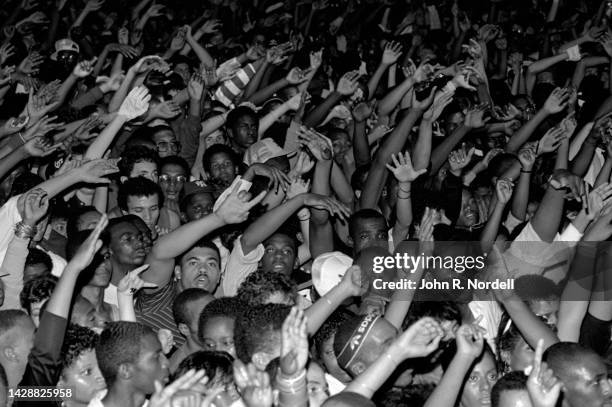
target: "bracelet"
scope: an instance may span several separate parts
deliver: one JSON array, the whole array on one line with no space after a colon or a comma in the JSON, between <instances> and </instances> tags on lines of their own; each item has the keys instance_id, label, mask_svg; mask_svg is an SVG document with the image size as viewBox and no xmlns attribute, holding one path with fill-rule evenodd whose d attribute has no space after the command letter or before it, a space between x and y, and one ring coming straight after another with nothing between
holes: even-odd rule
<instances>
[{"instance_id":1,"label":"bracelet","mask_svg":"<svg viewBox=\"0 0 612 407\"><path fill-rule=\"evenodd\" d=\"M16 236L22 239L29 239L33 237L36 231L34 227L30 225L28 225L23 222L20 222L16 224L15 229L14 231Z\"/></svg>"},{"instance_id":2,"label":"bracelet","mask_svg":"<svg viewBox=\"0 0 612 407\"><path fill-rule=\"evenodd\" d=\"M531 169L530 171L525 171L522 169L520 171L521 173L530 174L532 173Z\"/></svg>"},{"instance_id":3,"label":"bracelet","mask_svg":"<svg viewBox=\"0 0 612 407\"><path fill-rule=\"evenodd\" d=\"M399 196L399 193L398 195L398 200L407 200L411 198L411 197L409 194L407 197L403 197Z\"/></svg>"},{"instance_id":4,"label":"bracelet","mask_svg":"<svg viewBox=\"0 0 612 407\"><path fill-rule=\"evenodd\" d=\"M406 190L401 188L401 185L399 188L399 192L400 191L407 193L410 193L411 191L411 189Z\"/></svg>"},{"instance_id":5,"label":"bracelet","mask_svg":"<svg viewBox=\"0 0 612 407\"><path fill-rule=\"evenodd\" d=\"M18 132L18 135L21 140L25 146L26 142L26 141L22 135L21 132Z\"/></svg>"},{"instance_id":6,"label":"bracelet","mask_svg":"<svg viewBox=\"0 0 612 407\"><path fill-rule=\"evenodd\" d=\"M291 377L283 377L283 374L279 367L279 372L277 376L277 382L279 382L284 385L288 385L290 386L306 378L306 371L304 368L297 376Z\"/></svg>"}]
</instances>

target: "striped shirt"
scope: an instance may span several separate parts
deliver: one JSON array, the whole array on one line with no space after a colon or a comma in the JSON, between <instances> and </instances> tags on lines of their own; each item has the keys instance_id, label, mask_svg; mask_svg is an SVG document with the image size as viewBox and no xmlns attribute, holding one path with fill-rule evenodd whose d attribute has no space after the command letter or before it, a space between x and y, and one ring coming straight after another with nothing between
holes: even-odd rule
<instances>
[{"instance_id":1,"label":"striped shirt","mask_svg":"<svg viewBox=\"0 0 612 407\"><path fill-rule=\"evenodd\" d=\"M173 334L176 347L180 347L185 343L185 339L179 331L173 317L172 306L175 299L179 292L178 283L172 279L165 287L153 293L148 294L141 290L136 298L135 307L137 321L146 325L156 330L163 329L169 329Z\"/></svg>"}]
</instances>

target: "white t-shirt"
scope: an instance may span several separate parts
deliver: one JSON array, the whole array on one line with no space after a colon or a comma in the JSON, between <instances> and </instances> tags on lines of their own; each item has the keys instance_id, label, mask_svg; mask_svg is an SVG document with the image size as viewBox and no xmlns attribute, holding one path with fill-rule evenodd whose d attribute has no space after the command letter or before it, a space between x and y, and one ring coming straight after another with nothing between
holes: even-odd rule
<instances>
[{"instance_id":1,"label":"white t-shirt","mask_svg":"<svg viewBox=\"0 0 612 407\"><path fill-rule=\"evenodd\" d=\"M560 234L556 235L553 242L544 242L535 231L530 221L512 243L509 249L502 254L511 276L516 278L525 275L531 275L535 274L544 276L558 283L566 276L573 256L573 250L577 241L583 236L572 223ZM495 266L502 267L501 261Z\"/></svg>"},{"instance_id":2,"label":"white t-shirt","mask_svg":"<svg viewBox=\"0 0 612 407\"><path fill-rule=\"evenodd\" d=\"M502 317L503 311L496 301L490 300L492 301L471 301L468 305L475 319L482 316L479 326L480 326L486 330L486 334L485 338L490 346L495 351L496 347L495 344L495 340L498 331L498 327Z\"/></svg>"},{"instance_id":3,"label":"white t-shirt","mask_svg":"<svg viewBox=\"0 0 612 407\"><path fill-rule=\"evenodd\" d=\"M20 196L21 195L10 198L0 209L0 224L2 227L0 233L0 265L3 260L10 242L14 234L14 228L16 224L22 220L17 207L17 202Z\"/></svg>"},{"instance_id":4,"label":"white t-shirt","mask_svg":"<svg viewBox=\"0 0 612 407\"><path fill-rule=\"evenodd\" d=\"M256 248L246 255L243 253L241 241L242 235L234 242L234 247L230 254L222 277L221 286L221 294L224 296L235 296L240 285L246 277L257 270L259 262L263 256L265 250L263 244L259 244Z\"/></svg>"}]
</instances>

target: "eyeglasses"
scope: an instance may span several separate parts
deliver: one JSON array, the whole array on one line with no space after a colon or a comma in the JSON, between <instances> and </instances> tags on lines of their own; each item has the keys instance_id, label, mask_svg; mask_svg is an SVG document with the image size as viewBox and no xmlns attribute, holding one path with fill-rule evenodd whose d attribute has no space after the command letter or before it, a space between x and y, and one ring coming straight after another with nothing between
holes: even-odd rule
<instances>
[{"instance_id":1,"label":"eyeglasses","mask_svg":"<svg viewBox=\"0 0 612 407\"><path fill-rule=\"evenodd\" d=\"M156 146L159 152L166 152L171 150L172 151L178 152L180 148L180 143L178 142L157 142Z\"/></svg>"},{"instance_id":2,"label":"eyeglasses","mask_svg":"<svg viewBox=\"0 0 612 407\"><path fill-rule=\"evenodd\" d=\"M181 175L176 176L172 176L165 174L161 174L163 175L159 176L159 180L160 182L169 183L182 183L186 182L187 178L185 176Z\"/></svg>"}]
</instances>

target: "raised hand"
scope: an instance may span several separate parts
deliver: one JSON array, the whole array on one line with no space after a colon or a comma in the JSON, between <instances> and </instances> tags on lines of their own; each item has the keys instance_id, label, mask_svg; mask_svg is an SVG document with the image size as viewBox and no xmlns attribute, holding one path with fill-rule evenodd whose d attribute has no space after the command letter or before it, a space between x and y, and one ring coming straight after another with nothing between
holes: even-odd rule
<instances>
[{"instance_id":1,"label":"raised hand","mask_svg":"<svg viewBox=\"0 0 612 407\"><path fill-rule=\"evenodd\" d=\"M359 84L358 80L361 74L357 71L351 71L344 74L341 78L337 86L337 92L345 96L349 96L353 94L357 89Z\"/></svg>"},{"instance_id":2,"label":"raised hand","mask_svg":"<svg viewBox=\"0 0 612 407\"><path fill-rule=\"evenodd\" d=\"M304 151L300 150L298 154L297 159L294 166L290 172L290 178L295 177L300 177L304 174L308 173L315 165L314 161L310 159L309 155Z\"/></svg>"},{"instance_id":3,"label":"raised hand","mask_svg":"<svg viewBox=\"0 0 612 407\"><path fill-rule=\"evenodd\" d=\"M487 106L483 104L484 105L477 106L473 108L468 110L465 116L464 124L465 126L474 129L481 128L491 119L487 118L485 120L484 116Z\"/></svg>"},{"instance_id":4,"label":"raised hand","mask_svg":"<svg viewBox=\"0 0 612 407\"><path fill-rule=\"evenodd\" d=\"M287 199L291 199L301 194L309 193L310 187L310 180L305 181L300 177L294 179L290 184L287 189L286 194Z\"/></svg>"},{"instance_id":5,"label":"raised hand","mask_svg":"<svg viewBox=\"0 0 612 407\"><path fill-rule=\"evenodd\" d=\"M15 54L15 47L9 42L5 42L0 48L0 65L3 65L9 58Z\"/></svg>"},{"instance_id":6,"label":"raised hand","mask_svg":"<svg viewBox=\"0 0 612 407\"><path fill-rule=\"evenodd\" d=\"M132 120L144 114L148 109L151 96L149 93L147 88L143 86L138 86L131 90L119 108L118 114L123 117L128 121Z\"/></svg>"},{"instance_id":7,"label":"raised hand","mask_svg":"<svg viewBox=\"0 0 612 407\"><path fill-rule=\"evenodd\" d=\"M587 213L587 219L592 220L599 216L603 209L607 206L612 202L612 184L605 183L590 191L587 199L583 199L583 205L588 208Z\"/></svg>"},{"instance_id":8,"label":"raised hand","mask_svg":"<svg viewBox=\"0 0 612 407\"><path fill-rule=\"evenodd\" d=\"M206 87L210 88L216 85L219 81L219 79L217 75L217 70L215 66L211 67L208 67L205 66L201 67L201 75L203 80Z\"/></svg>"},{"instance_id":9,"label":"raised hand","mask_svg":"<svg viewBox=\"0 0 612 407\"><path fill-rule=\"evenodd\" d=\"M94 58L88 61L82 61L75 66L72 73L78 78L83 78L88 76L92 73L94 69L94 65L98 57L94 57Z\"/></svg>"},{"instance_id":10,"label":"raised hand","mask_svg":"<svg viewBox=\"0 0 612 407\"><path fill-rule=\"evenodd\" d=\"M235 359L233 366L234 381L247 407L271 407L273 400L273 393L269 376L266 372L259 371L251 362L246 367L239 359Z\"/></svg>"},{"instance_id":11,"label":"raised hand","mask_svg":"<svg viewBox=\"0 0 612 407\"><path fill-rule=\"evenodd\" d=\"M287 74L286 78L289 83L293 85L296 85L304 82L309 79L308 78L309 74L311 73L311 69L306 70L302 70L299 68L295 67Z\"/></svg>"},{"instance_id":12,"label":"raised hand","mask_svg":"<svg viewBox=\"0 0 612 407\"><path fill-rule=\"evenodd\" d=\"M483 55L483 51L481 46L479 42L473 39L469 40L469 45L463 45L462 48L476 61L478 61L482 59Z\"/></svg>"},{"instance_id":13,"label":"raised hand","mask_svg":"<svg viewBox=\"0 0 612 407\"><path fill-rule=\"evenodd\" d=\"M46 214L49 208L49 202L47 192L40 188L36 188L26 192L24 202L24 211L23 222L27 225L34 227Z\"/></svg>"},{"instance_id":14,"label":"raised hand","mask_svg":"<svg viewBox=\"0 0 612 407\"><path fill-rule=\"evenodd\" d=\"M96 81L99 85L99 86L103 93L105 93L113 91L117 91L120 87L122 83L126 76L121 72L115 72L110 78L105 76L101 77L98 77Z\"/></svg>"},{"instance_id":15,"label":"raised hand","mask_svg":"<svg viewBox=\"0 0 612 407\"><path fill-rule=\"evenodd\" d=\"M157 118L168 119L173 118L177 116L181 113L181 108L177 103L172 100L168 100L155 104L150 110L150 116Z\"/></svg>"},{"instance_id":16,"label":"raised hand","mask_svg":"<svg viewBox=\"0 0 612 407\"><path fill-rule=\"evenodd\" d=\"M310 207L321 210L325 210L331 214L331 215L335 215L342 219L348 219L351 214L350 210L343 204L332 198L312 193L307 195L304 201L304 205Z\"/></svg>"},{"instance_id":17,"label":"raised hand","mask_svg":"<svg viewBox=\"0 0 612 407\"><path fill-rule=\"evenodd\" d=\"M539 155L555 151L563 141L567 138L565 135L565 130L562 128L557 126L548 130L542 138L538 142L536 154Z\"/></svg>"},{"instance_id":18,"label":"raised hand","mask_svg":"<svg viewBox=\"0 0 612 407\"><path fill-rule=\"evenodd\" d=\"M563 169L558 169L553 172L552 176L549 181L549 185L554 189L559 190L569 190L570 195L576 200L581 201L582 197L584 194L584 184L581 179L581 178L567 170Z\"/></svg>"},{"instance_id":19,"label":"raised hand","mask_svg":"<svg viewBox=\"0 0 612 407\"><path fill-rule=\"evenodd\" d=\"M555 88L549 96L545 102L543 108L548 114L555 114L560 112L567 107L570 96L568 89L562 88Z\"/></svg>"},{"instance_id":20,"label":"raised hand","mask_svg":"<svg viewBox=\"0 0 612 407\"><path fill-rule=\"evenodd\" d=\"M387 43L383 52L382 59L381 63L387 66L392 65L397 62L402 53L402 47L400 43L396 42Z\"/></svg>"},{"instance_id":21,"label":"raised hand","mask_svg":"<svg viewBox=\"0 0 612 407\"><path fill-rule=\"evenodd\" d=\"M204 80L201 75L196 74L191 76L188 86L188 93L190 98L194 100L201 100L203 95L204 87Z\"/></svg>"},{"instance_id":22,"label":"raised hand","mask_svg":"<svg viewBox=\"0 0 612 407\"><path fill-rule=\"evenodd\" d=\"M291 181L287 174L272 166L261 163L256 163L251 165L248 170L256 175L267 177L269 179L268 188L271 188L273 190L278 191L279 189L286 190L289 185Z\"/></svg>"},{"instance_id":23,"label":"raised hand","mask_svg":"<svg viewBox=\"0 0 612 407\"><path fill-rule=\"evenodd\" d=\"M185 27L181 27L173 38L171 42L170 49L174 51L178 51L182 50L185 45L186 41L186 31Z\"/></svg>"},{"instance_id":24,"label":"raised hand","mask_svg":"<svg viewBox=\"0 0 612 407\"><path fill-rule=\"evenodd\" d=\"M327 161L333 159L333 149L331 141L326 137L319 133L311 129L301 126L297 131L299 144L304 147L308 148L308 149L318 161Z\"/></svg>"},{"instance_id":25,"label":"raised hand","mask_svg":"<svg viewBox=\"0 0 612 407\"><path fill-rule=\"evenodd\" d=\"M427 169L415 170L412 164L410 154L406 151L403 155L401 152L396 155L392 154L391 158L394 165L386 164L386 166L394 175L398 182L403 183L411 182L427 171Z\"/></svg>"},{"instance_id":26,"label":"raised hand","mask_svg":"<svg viewBox=\"0 0 612 407\"><path fill-rule=\"evenodd\" d=\"M440 116L448 104L452 103L453 97L453 93L443 91L435 94L433 103L429 109L423 114L423 119L433 122L437 120Z\"/></svg>"},{"instance_id":27,"label":"raised hand","mask_svg":"<svg viewBox=\"0 0 612 407\"><path fill-rule=\"evenodd\" d=\"M221 20L214 19L212 20L207 20L199 30L201 32L204 34L211 34L215 33L219 30L222 25L223 24L219 21Z\"/></svg>"},{"instance_id":28,"label":"raised hand","mask_svg":"<svg viewBox=\"0 0 612 407\"><path fill-rule=\"evenodd\" d=\"M364 295L367 291L368 287L362 280L362 271L359 265L354 265L349 267L343 276L339 284L346 289L346 294L355 297Z\"/></svg>"},{"instance_id":29,"label":"raised hand","mask_svg":"<svg viewBox=\"0 0 612 407\"><path fill-rule=\"evenodd\" d=\"M598 216L590 224L585 231L582 241L603 241L608 239L612 234L612 204L607 204L609 205L605 206Z\"/></svg>"},{"instance_id":30,"label":"raised hand","mask_svg":"<svg viewBox=\"0 0 612 407\"><path fill-rule=\"evenodd\" d=\"M23 134L23 140L28 141L37 137L41 137L45 135L49 132L53 130L59 129L64 123L50 123L58 117L56 116L51 117L45 116L40 120L38 121Z\"/></svg>"},{"instance_id":31,"label":"raised hand","mask_svg":"<svg viewBox=\"0 0 612 407\"><path fill-rule=\"evenodd\" d=\"M553 371L547 366L546 362L542 362L542 357L544 350L544 340L540 339L537 344L532 365L527 368L525 373L529 375L527 382L527 390L534 407L554 407L557 403L563 383L556 378Z\"/></svg>"},{"instance_id":32,"label":"raised hand","mask_svg":"<svg viewBox=\"0 0 612 407\"><path fill-rule=\"evenodd\" d=\"M44 157L49 155L56 151L61 147L61 143L54 145L52 141L44 137L38 136L27 141L23 147L30 157Z\"/></svg>"},{"instance_id":33,"label":"raised hand","mask_svg":"<svg viewBox=\"0 0 612 407\"><path fill-rule=\"evenodd\" d=\"M535 149L530 146L527 146L519 151L518 156L521 166L524 171L531 171L535 163L537 156Z\"/></svg>"},{"instance_id":34,"label":"raised hand","mask_svg":"<svg viewBox=\"0 0 612 407\"><path fill-rule=\"evenodd\" d=\"M423 357L428 355L438 348L440 340L444 337L444 333L439 323L430 317L425 317L415 322L405 331L399 336L396 342L401 353L402 360L412 358Z\"/></svg>"},{"instance_id":35,"label":"raised hand","mask_svg":"<svg viewBox=\"0 0 612 407\"><path fill-rule=\"evenodd\" d=\"M482 352L484 344L484 335L486 331L476 323L474 324L465 324L459 327L455 335L457 346L457 354L461 355L473 360L479 357Z\"/></svg>"},{"instance_id":36,"label":"raised hand","mask_svg":"<svg viewBox=\"0 0 612 407\"><path fill-rule=\"evenodd\" d=\"M106 214L102 214L102 215L96 226L89 236L81 245L70 261L68 266L66 268L73 268L79 272L87 268L91 263L96 253L102 246L102 240L99 239L102 232L108 224L108 218Z\"/></svg>"},{"instance_id":37,"label":"raised hand","mask_svg":"<svg viewBox=\"0 0 612 407\"><path fill-rule=\"evenodd\" d=\"M266 53L264 49L261 45L254 45L247 50L246 54L247 58L251 61L256 61L262 57L266 55Z\"/></svg>"},{"instance_id":38,"label":"raised hand","mask_svg":"<svg viewBox=\"0 0 612 407\"><path fill-rule=\"evenodd\" d=\"M162 10L163 10L165 6L160 4L154 4L150 6L150 8L145 12L145 16L149 18L158 17L163 15Z\"/></svg>"},{"instance_id":39,"label":"raised hand","mask_svg":"<svg viewBox=\"0 0 612 407\"><path fill-rule=\"evenodd\" d=\"M452 173L455 173L455 175L460 174L461 170L467 166L470 162L474 153L475 149L473 147L466 151L465 142L459 149L451 152L448 160L450 165L450 169Z\"/></svg>"},{"instance_id":40,"label":"raised hand","mask_svg":"<svg viewBox=\"0 0 612 407\"><path fill-rule=\"evenodd\" d=\"M416 82L422 82L427 80L434 74L434 70L433 66L426 61L423 61L418 67L414 69L413 77ZM411 61L409 61L413 65L415 64Z\"/></svg>"},{"instance_id":41,"label":"raised hand","mask_svg":"<svg viewBox=\"0 0 612 407\"><path fill-rule=\"evenodd\" d=\"M498 178L496 185L496 194L498 201L504 205L508 203L512 196L513 189L514 185L511 181L502 178Z\"/></svg>"},{"instance_id":42,"label":"raised hand","mask_svg":"<svg viewBox=\"0 0 612 407\"><path fill-rule=\"evenodd\" d=\"M117 288L117 292L122 295L132 296L139 290L143 288L156 288L158 285L148 282L146 282L139 277L141 273L149 268L149 264L145 264L127 273L119 282Z\"/></svg>"},{"instance_id":43,"label":"raised hand","mask_svg":"<svg viewBox=\"0 0 612 407\"><path fill-rule=\"evenodd\" d=\"M44 62L44 57L37 52L32 52L22 60L17 69L19 71L26 75L32 75L38 73L39 70L38 67L40 65Z\"/></svg>"},{"instance_id":44,"label":"raised hand","mask_svg":"<svg viewBox=\"0 0 612 407\"><path fill-rule=\"evenodd\" d=\"M104 3L104 0L88 0L85 6L85 11L89 12L94 11L96 11L100 9Z\"/></svg>"},{"instance_id":45,"label":"raised hand","mask_svg":"<svg viewBox=\"0 0 612 407\"><path fill-rule=\"evenodd\" d=\"M155 391L149 401L149 407L163 407L174 406L175 397L182 391L190 391L196 384L200 383L204 385L208 382L205 371L203 370L196 371L195 369L191 369L183 375L164 388L159 381L155 380Z\"/></svg>"},{"instance_id":46,"label":"raised hand","mask_svg":"<svg viewBox=\"0 0 612 407\"><path fill-rule=\"evenodd\" d=\"M235 224L244 222L248 219L249 211L263 199L268 191L263 191L256 197L249 201L250 195L244 191L240 192L239 189L240 185L236 184L230 193L214 213L224 224Z\"/></svg>"},{"instance_id":47,"label":"raised hand","mask_svg":"<svg viewBox=\"0 0 612 407\"><path fill-rule=\"evenodd\" d=\"M476 88L470 84L470 76L475 74L473 69L466 67L457 74L455 76L452 81L456 86L472 91L476 91Z\"/></svg>"},{"instance_id":48,"label":"raised hand","mask_svg":"<svg viewBox=\"0 0 612 407\"><path fill-rule=\"evenodd\" d=\"M314 70L316 70L321 66L322 62L322 57L323 51L322 49L318 51L311 52L309 56L310 64L310 68Z\"/></svg>"},{"instance_id":49,"label":"raised hand","mask_svg":"<svg viewBox=\"0 0 612 407\"><path fill-rule=\"evenodd\" d=\"M293 376L305 370L308 359L308 347L307 324L307 319L303 311L297 307L293 307L285 320L281 329L281 340L280 369L282 374L286 376Z\"/></svg>"},{"instance_id":50,"label":"raised hand","mask_svg":"<svg viewBox=\"0 0 612 407\"><path fill-rule=\"evenodd\" d=\"M361 102L354 108L352 113L353 117L356 122L364 122L373 114L374 110L374 102L371 103Z\"/></svg>"},{"instance_id":51,"label":"raised hand","mask_svg":"<svg viewBox=\"0 0 612 407\"><path fill-rule=\"evenodd\" d=\"M94 184L102 183L103 184L109 184L110 180L106 176L118 172L117 159L95 159L84 163L75 169L79 178L82 182Z\"/></svg>"},{"instance_id":52,"label":"raised hand","mask_svg":"<svg viewBox=\"0 0 612 407\"><path fill-rule=\"evenodd\" d=\"M216 72L219 81L222 82L226 81L232 78L241 68L240 63L234 60L230 60L225 62L220 66L218 68Z\"/></svg>"},{"instance_id":53,"label":"raised hand","mask_svg":"<svg viewBox=\"0 0 612 407\"><path fill-rule=\"evenodd\" d=\"M155 66L164 61L161 57L154 55L148 55L150 56L145 56L140 59L130 68L134 73L139 74L143 74L153 69Z\"/></svg>"}]
</instances>

